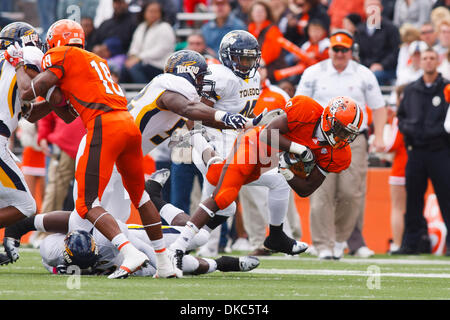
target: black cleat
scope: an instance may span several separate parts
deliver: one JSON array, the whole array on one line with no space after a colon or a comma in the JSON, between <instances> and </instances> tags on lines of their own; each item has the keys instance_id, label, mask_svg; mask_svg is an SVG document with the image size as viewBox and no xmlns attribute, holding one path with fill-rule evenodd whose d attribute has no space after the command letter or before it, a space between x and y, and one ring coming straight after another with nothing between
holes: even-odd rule
<instances>
[{"instance_id":1,"label":"black cleat","mask_svg":"<svg viewBox=\"0 0 450 320\"><path fill-rule=\"evenodd\" d=\"M306 243L289 238L284 232L282 235L278 236L269 235L264 242L264 247L271 252L279 252L291 255L296 255L304 252L308 249L308 245Z\"/></svg>"},{"instance_id":2,"label":"black cleat","mask_svg":"<svg viewBox=\"0 0 450 320\"><path fill-rule=\"evenodd\" d=\"M8 255L4 253L0 253L0 265L6 265L10 263L11 261L11 260L8 256Z\"/></svg>"}]
</instances>

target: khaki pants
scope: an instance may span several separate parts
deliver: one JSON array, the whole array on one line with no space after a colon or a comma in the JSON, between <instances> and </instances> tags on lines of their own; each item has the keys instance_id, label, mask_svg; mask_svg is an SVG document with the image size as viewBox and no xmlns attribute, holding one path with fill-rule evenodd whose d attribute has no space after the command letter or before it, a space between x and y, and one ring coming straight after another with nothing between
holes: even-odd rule
<instances>
[{"instance_id":1,"label":"khaki pants","mask_svg":"<svg viewBox=\"0 0 450 320\"><path fill-rule=\"evenodd\" d=\"M75 171L75 159L71 158L68 154L63 151L61 151L59 158L53 157L50 161L48 169L48 179L45 190L44 198L41 210L43 213L58 210L62 210L65 198L66 198L69 186L74 177Z\"/></svg>"},{"instance_id":2,"label":"khaki pants","mask_svg":"<svg viewBox=\"0 0 450 320\"><path fill-rule=\"evenodd\" d=\"M362 207L364 203L366 187L366 176L368 168L368 164L367 141L364 135L360 134L351 145L352 155L352 159L350 167L339 174L329 173L324 182L310 197L310 220L311 236L314 247L319 251L326 249L332 250L335 242L344 242L349 238L356 224L362 226L364 211Z\"/></svg>"}]
</instances>

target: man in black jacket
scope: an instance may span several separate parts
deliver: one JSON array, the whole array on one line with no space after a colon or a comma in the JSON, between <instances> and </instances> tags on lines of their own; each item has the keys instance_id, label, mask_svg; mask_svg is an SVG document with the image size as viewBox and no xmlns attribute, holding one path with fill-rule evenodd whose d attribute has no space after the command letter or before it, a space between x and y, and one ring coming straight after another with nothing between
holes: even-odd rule
<instances>
[{"instance_id":1,"label":"man in black jacket","mask_svg":"<svg viewBox=\"0 0 450 320\"><path fill-rule=\"evenodd\" d=\"M359 24L355 37L355 42L359 44L359 52L360 62L374 72L380 85L390 85L396 76L396 71L399 49L401 41L399 32L396 26L388 19L382 16L383 7L380 0L366 0L364 4L367 15L366 23Z\"/></svg>"},{"instance_id":2,"label":"man in black jacket","mask_svg":"<svg viewBox=\"0 0 450 320\"><path fill-rule=\"evenodd\" d=\"M397 253L406 254L430 253L431 249L428 234L427 223L423 215L424 203L424 197L428 184L428 179L431 180L447 230L450 230L450 135L444 125L449 107L449 103L445 101L444 88L449 83L437 70L439 63L438 54L431 48L421 53L421 67L424 73L422 77L405 87L403 98L398 109L399 129L403 133L408 153L408 161L405 172L407 197L404 234L401 248ZM450 231L446 238L447 250L446 255L450 255Z\"/></svg>"}]
</instances>

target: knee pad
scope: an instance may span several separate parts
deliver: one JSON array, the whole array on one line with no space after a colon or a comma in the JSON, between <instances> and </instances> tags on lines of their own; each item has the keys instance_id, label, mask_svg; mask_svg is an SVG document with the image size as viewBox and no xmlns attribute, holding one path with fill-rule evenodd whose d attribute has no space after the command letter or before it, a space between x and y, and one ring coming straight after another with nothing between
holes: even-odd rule
<instances>
[{"instance_id":1,"label":"knee pad","mask_svg":"<svg viewBox=\"0 0 450 320\"><path fill-rule=\"evenodd\" d=\"M223 190L220 190L214 197L214 199L218 207L222 210L226 208L230 205L231 205L233 201L235 201L238 195L238 190L234 188L227 188Z\"/></svg>"}]
</instances>

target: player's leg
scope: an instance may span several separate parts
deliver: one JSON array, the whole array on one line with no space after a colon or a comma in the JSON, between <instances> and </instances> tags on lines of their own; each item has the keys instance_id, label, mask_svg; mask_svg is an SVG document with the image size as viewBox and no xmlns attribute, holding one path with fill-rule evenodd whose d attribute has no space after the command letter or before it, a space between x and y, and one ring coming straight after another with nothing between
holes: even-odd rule
<instances>
[{"instance_id":1,"label":"player's leg","mask_svg":"<svg viewBox=\"0 0 450 320\"><path fill-rule=\"evenodd\" d=\"M142 149L142 138L139 130L133 122L128 123L128 136L126 140L126 145L117 158L116 165L118 170L122 177L123 183L130 196L133 205L138 209L142 223L155 250L157 259L157 277L182 277L182 272L176 268L176 263L173 259L173 254L167 251L163 237L161 227L162 223L158 211L151 200L149 196L145 191L145 184Z\"/></svg>"},{"instance_id":2,"label":"player's leg","mask_svg":"<svg viewBox=\"0 0 450 320\"><path fill-rule=\"evenodd\" d=\"M216 271L227 272L244 272L252 270L259 266L260 263L258 258L251 256L234 257L228 256L223 256L217 259L201 258L197 258L188 254L183 257L183 273L188 274L197 275L209 273Z\"/></svg>"},{"instance_id":3,"label":"player's leg","mask_svg":"<svg viewBox=\"0 0 450 320\"><path fill-rule=\"evenodd\" d=\"M77 165L75 177L77 182L77 191L76 210L81 217L91 222L106 238L112 242L115 247L123 253L125 258L123 264L120 269L123 274L117 274L112 277L125 277L136 270L142 265L147 263L148 259L146 255L135 248L129 241L125 234L122 233L115 219L102 207L100 202L103 193L109 181L113 169L114 163L118 155L126 146L127 135L126 128L120 125L122 121L111 121L111 115L105 114L95 118L88 126L88 131L84 148L83 153L80 157Z\"/></svg>"},{"instance_id":4,"label":"player's leg","mask_svg":"<svg viewBox=\"0 0 450 320\"><path fill-rule=\"evenodd\" d=\"M308 246L306 243L298 241L289 237L283 230L283 225L286 221L286 217L289 204L290 192L290 187L282 175L278 173L276 169L273 169L260 176L259 179L247 185L264 186L268 188L269 227L270 232L268 237L264 240L264 247L269 250L276 252L281 252L293 255L301 253L307 250Z\"/></svg>"}]
</instances>

